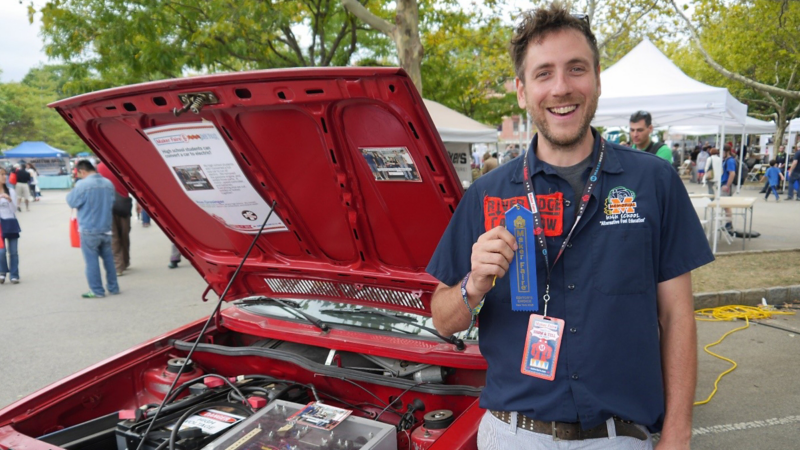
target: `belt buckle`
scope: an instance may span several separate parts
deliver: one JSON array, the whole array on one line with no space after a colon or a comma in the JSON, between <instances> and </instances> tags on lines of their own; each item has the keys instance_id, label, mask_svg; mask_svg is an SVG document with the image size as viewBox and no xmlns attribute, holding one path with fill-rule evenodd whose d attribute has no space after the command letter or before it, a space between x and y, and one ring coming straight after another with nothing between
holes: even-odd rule
<instances>
[{"instance_id":1,"label":"belt buckle","mask_svg":"<svg viewBox=\"0 0 800 450\"><path fill-rule=\"evenodd\" d=\"M551 422L552 430L552 437L554 441L560 441L563 439L560 439L557 435L557 429L556 422L554 421Z\"/></svg>"}]
</instances>

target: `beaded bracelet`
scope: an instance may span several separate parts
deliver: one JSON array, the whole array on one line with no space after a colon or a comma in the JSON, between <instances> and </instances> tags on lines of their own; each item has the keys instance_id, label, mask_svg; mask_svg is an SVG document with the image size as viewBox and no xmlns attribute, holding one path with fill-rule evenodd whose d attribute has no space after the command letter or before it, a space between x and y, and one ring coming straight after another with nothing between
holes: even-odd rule
<instances>
[{"instance_id":1,"label":"beaded bracelet","mask_svg":"<svg viewBox=\"0 0 800 450\"><path fill-rule=\"evenodd\" d=\"M471 271L469 271L461 282L461 292L465 305L469 311L472 316L473 323L480 312L485 301L486 297L485 295L474 309L470 307L466 286L471 273Z\"/></svg>"}]
</instances>

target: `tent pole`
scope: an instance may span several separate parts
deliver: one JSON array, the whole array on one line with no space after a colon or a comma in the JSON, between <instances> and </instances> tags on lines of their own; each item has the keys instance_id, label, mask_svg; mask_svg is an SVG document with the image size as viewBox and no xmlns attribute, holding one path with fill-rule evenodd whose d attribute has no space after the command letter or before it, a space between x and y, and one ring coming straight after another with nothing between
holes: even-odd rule
<instances>
[{"instance_id":1,"label":"tent pole","mask_svg":"<svg viewBox=\"0 0 800 450\"><path fill-rule=\"evenodd\" d=\"M713 228L714 232L713 237L713 245L712 252L716 255L718 246L718 237L720 225L720 216L722 212L720 205L721 192L721 183L722 173L725 169L725 162L724 159L722 161L722 169L715 182L717 185L716 202L714 208L714 219ZM719 145L718 148L723 147L722 158L724 157L725 119L724 115L718 141Z\"/></svg>"},{"instance_id":2,"label":"tent pole","mask_svg":"<svg viewBox=\"0 0 800 450\"><path fill-rule=\"evenodd\" d=\"M785 158L784 171L785 169L783 184L784 182L784 190L788 190L788 182L789 184L788 178L789 156L790 152L789 151L785 151ZM779 144L775 144L778 146L778 150L782 144L783 143ZM775 150L776 152L776 157L777 155L777 150Z\"/></svg>"},{"instance_id":3,"label":"tent pole","mask_svg":"<svg viewBox=\"0 0 800 450\"><path fill-rule=\"evenodd\" d=\"M739 155L740 167L745 167L743 166L744 162L743 160L744 148L744 142L746 131L746 123L743 128L741 145ZM739 194L741 190L742 178L742 174L743 170L740 170L738 174L737 194Z\"/></svg>"}]
</instances>

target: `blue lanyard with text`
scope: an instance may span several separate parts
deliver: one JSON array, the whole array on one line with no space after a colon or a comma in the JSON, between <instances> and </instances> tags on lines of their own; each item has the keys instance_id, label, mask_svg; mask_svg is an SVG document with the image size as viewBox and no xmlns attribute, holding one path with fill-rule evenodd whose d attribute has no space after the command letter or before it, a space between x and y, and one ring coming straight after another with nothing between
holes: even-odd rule
<instances>
[{"instance_id":1,"label":"blue lanyard with text","mask_svg":"<svg viewBox=\"0 0 800 450\"><path fill-rule=\"evenodd\" d=\"M563 243L551 267L549 263L547 248L541 216L536 202L536 198L528 167L528 150L523 156L523 175L525 188L531 210L533 214L534 226L534 233L536 240L537 246L542 253L544 259L546 271L546 284L545 293L543 297L544 303L544 316L547 317L547 308L550 297L549 293L550 289L551 271L555 266L566 248L573 234L585 211L592 193L597 185L599 174L604 162L605 156L605 140L601 138L597 165L591 173L585 187L579 203L577 215L574 223Z\"/></svg>"}]
</instances>

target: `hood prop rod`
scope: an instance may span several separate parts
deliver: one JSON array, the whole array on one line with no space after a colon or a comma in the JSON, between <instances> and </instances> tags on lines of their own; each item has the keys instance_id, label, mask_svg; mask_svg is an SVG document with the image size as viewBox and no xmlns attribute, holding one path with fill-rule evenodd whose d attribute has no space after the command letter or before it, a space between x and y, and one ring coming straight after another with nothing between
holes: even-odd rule
<instances>
[{"instance_id":1,"label":"hood prop rod","mask_svg":"<svg viewBox=\"0 0 800 450\"><path fill-rule=\"evenodd\" d=\"M146 439L156 421L179 380L192 356L208 328L213 319L216 321L218 316L221 312L221 305L228 291L237 277L268 222L278 203L273 199L270 210L261 227L255 236L237 268L223 292L220 296L214 311L208 318L202 328L174 379L158 408L153 416L138 445L135 450L141 450ZM245 406L251 409L245 399L242 399Z\"/></svg>"}]
</instances>

